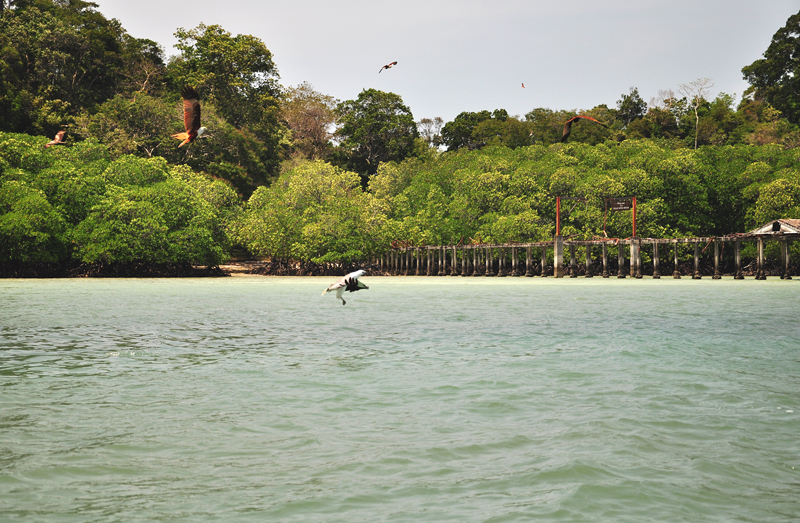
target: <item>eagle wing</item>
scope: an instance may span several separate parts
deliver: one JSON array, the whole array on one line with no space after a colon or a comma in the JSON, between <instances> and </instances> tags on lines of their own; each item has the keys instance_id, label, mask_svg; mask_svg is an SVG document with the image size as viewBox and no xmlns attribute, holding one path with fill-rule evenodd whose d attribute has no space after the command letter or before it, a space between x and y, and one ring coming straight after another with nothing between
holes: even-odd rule
<instances>
[{"instance_id":1,"label":"eagle wing","mask_svg":"<svg viewBox=\"0 0 800 523\"><path fill-rule=\"evenodd\" d=\"M181 94L183 98L184 114L184 125L185 129L188 134L196 134L201 125L201 109L199 101L199 95L193 87L185 86L182 91Z\"/></svg>"},{"instance_id":2,"label":"eagle wing","mask_svg":"<svg viewBox=\"0 0 800 523\"><path fill-rule=\"evenodd\" d=\"M63 144L63 138L65 134L66 130L62 130L57 132L54 139L49 142L45 145L45 149L53 145Z\"/></svg>"},{"instance_id":3,"label":"eagle wing","mask_svg":"<svg viewBox=\"0 0 800 523\"><path fill-rule=\"evenodd\" d=\"M565 142L571 132L571 127L574 122L580 119L586 119L594 122L602 126L607 128L608 126L599 121L592 117L584 115L578 115L571 118L565 122L564 127L563 134L560 142Z\"/></svg>"}]
</instances>

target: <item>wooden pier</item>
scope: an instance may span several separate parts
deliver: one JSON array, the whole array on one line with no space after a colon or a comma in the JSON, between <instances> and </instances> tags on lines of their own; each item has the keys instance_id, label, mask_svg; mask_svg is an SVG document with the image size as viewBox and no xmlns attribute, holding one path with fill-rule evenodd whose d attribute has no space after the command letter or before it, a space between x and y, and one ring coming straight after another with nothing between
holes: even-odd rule
<instances>
[{"instance_id":1,"label":"wooden pier","mask_svg":"<svg viewBox=\"0 0 800 523\"><path fill-rule=\"evenodd\" d=\"M692 279L701 279L700 257L702 252L713 246L713 279L721 279L720 266L721 254L725 244L733 248L735 269L734 279L743 279L741 260L741 247L744 242L756 243L757 265L755 280L766 280L764 247L767 242L779 242L781 249L781 279L792 279L789 256L791 242L800 240L800 233L778 231L774 232L747 233L716 237L703 237L660 239L635 237L623 239L573 240L558 235L552 241L525 243L453 245L443 246L412 246L391 249L377 261L383 273L394 275L517 277L578 277L578 263L585 264L584 277L610 277L608 254L610 247L618 250L616 278L642 278L642 249L650 251L653 267L653 278L661 278L663 269L660 265L660 255L671 249L674 268L671 275L674 279L683 277L679 269L679 250L693 249L694 266L690 275ZM577 261L575 250L580 247L584 249L585 261Z\"/></svg>"}]
</instances>

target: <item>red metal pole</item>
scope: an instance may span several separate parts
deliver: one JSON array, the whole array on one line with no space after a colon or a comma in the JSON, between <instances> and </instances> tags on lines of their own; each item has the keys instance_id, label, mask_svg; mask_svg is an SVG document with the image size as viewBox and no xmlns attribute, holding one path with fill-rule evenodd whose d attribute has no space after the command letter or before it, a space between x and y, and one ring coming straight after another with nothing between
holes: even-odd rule
<instances>
[{"instance_id":1,"label":"red metal pole","mask_svg":"<svg viewBox=\"0 0 800 523\"><path fill-rule=\"evenodd\" d=\"M557 212L556 221L556 236L560 236L560 196L557 196L556 203L556 214Z\"/></svg>"},{"instance_id":2,"label":"red metal pole","mask_svg":"<svg viewBox=\"0 0 800 523\"><path fill-rule=\"evenodd\" d=\"M634 195L633 200L633 237L636 237L636 205L637 205L636 201L636 197Z\"/></svg>"}]
</instances>

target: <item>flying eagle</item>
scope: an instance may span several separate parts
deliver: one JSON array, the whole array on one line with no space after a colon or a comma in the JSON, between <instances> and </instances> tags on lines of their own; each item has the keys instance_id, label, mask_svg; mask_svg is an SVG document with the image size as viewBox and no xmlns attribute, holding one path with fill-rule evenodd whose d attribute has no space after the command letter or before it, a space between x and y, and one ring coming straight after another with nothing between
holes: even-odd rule
<instances>
[{"instance_id":1,"label":"flying eagle","mask_svg":"<svg viewBox=\"0 0 800 523\"><path fill-rule=\"evenodd\" d=\"M368 289L368 286L358 281L358 278L365 274L365 270L359 270L348 274L336 282L330 285L322 294L322 295L335 290L337 299L340 299L345 306L346 302L342 296L344 291L354 292L363 289Z\"/></svg>"},{"instance_id":2,"label":"flying eagle","mask_svg":"<svg viewBox=\"0 0 800 523\"><path fill-rule=\"evenodd\" d=\"M574 122L575 122L579 119L586 119L594 122L608 129L608 126L589 116L582 115L578 115L571 118L565 122L564 127L563 134L561 140L562 143L566 141L571 132L571 128Z\"/></svg>"},{"instance_id":3,"label":"flying eagle","mask_svg":"<svg viewBox=\"0 0 800 523\"><path fill-rule=\"evenodd\" d=\"M185 132L172 135L172 138L178 139L182 141L179 147L194 141L206 131L206 127L200 127L201 117L201 108L197 91L192 86L186 86L180 91L183 99L184 115L184 122Z\"/></svg>"},{"instance_id":4,"label":"flying eagle","mask_svg":"<svg viewBox=\"0 0 800 523\"><path fill-rule=\"evenodd\" d=\"M393 66L397 64L397 61L395 61L383 66L379 71L379 75L384 69L389 69L393 67Z\"/></svg>"},{"instance_id":5,"label":"flying eagle","mask_svg":"<svg viewBox=\"0 0 800 523\"><path fill-rule=\"evenodd\" d=\"M525 86L523 82L522 84L522 88L525 88Z\"/></svg>"},{"instance_id":6,"label":"flying eagle","mask_svg":"<svg viewBox=\"0 0 800 523\"><path fill-rule=\"evenodd\" d=\"M60 130L56 135L54 139L49 142L45 145L45 149L53 145L61 145L66 143L63 139L66 132L65 130Z\"/></svg>"}]
</instances>

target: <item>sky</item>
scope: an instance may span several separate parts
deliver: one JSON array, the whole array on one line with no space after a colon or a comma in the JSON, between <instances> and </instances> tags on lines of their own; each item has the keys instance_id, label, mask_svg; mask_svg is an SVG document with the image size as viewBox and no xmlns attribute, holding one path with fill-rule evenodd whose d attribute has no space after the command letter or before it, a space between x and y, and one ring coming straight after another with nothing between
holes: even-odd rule
<instances>
[{"instance_id":1,"label":"sky","mask_svg":"<svg viewBox=\"0 0 800 523\"><path fill-rule=\"evenodd\" d=\"M131 36L157 41L169 56L177 54L174 33L178 28L193 29L201 23L220 26L232 34L249 34L261 39L272 53L283 87L308 82L318 91L341 100L355 99L363 89L373 88L399 94L416 119L440 117L449 122L463 111L505 109L512 115L521 116L535 108L582 110L604 104L616 108L616 102L634 86L646 102L657 96L659 90L673 89L703 77L712 80L711 97L723 92L736 95L737 102L748 85L742 78L741 68L762 57L773 36L800 7L798 0L406 0L399 2L348 0L275 1L271 0L194 0L189 3L173 0L94 0L103 16L118 19ZM378 73L383 64L398 61L394 68Z\"/></svg>"}]
</instances>

